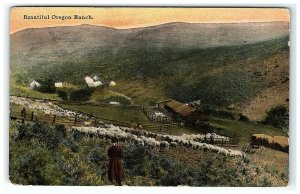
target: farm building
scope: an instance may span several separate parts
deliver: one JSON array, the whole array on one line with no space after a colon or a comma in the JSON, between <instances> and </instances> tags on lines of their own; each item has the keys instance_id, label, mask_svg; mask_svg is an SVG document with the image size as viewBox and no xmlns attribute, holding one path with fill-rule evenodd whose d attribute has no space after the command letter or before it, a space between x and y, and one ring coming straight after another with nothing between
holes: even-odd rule
<instances>
[{"instance_id":1,"label":"farm building","mask_svg":"<svg viewBox=\"0 0 300 194\"><path fill-rule=\"evenodd\" d=\"M94 82L94 87L97 87L103 84L102 83L101 81L98 81Z\"/></svg>"},{"instance_id":2,"label":"farm building","mask_svg":"<svg viewBox=\"0 0 300 194\"><path fill-rule=\"evenodd\" d=\"M95 75L93 78L94 81L98 81L100 78L99 77Z\"/></svg>"},{"instance_id":3,"label":"farm building","mask_svg":"<svg viewBox=\"0 0 300 194\"><path fill-rule=\"evenodd\" d=\"M254 145L260 145L274 149L282 151L288 152L289 146L289 142L288 137L282 136L271 136L264 134L253 134L251 137L251 143Z\"/></svg>"},{"instance_id":4,"label":"farm building","mask_svg":"<svg viewBox=\"0 0 300 194\"><path fill-rule=\"evenodd\" d=\"M31 85L29 85L31 89L37 88L41 86L41 84L34 80L29 84Z\"/></svg>"},{"instance_id":5,"label":"farm building","mask_svg":"<svg viewBox=\"0 0 300 194\"><path fill-rule=\"evenodd\" d=\"M116 84L116 82L112 81L109 83L109 86L115 86Z\"/></svg>"},{"instance_id":6,"label":"farm building","mask_svg":"<svg viewBox=\"0 0 300 194\"><path fill-rule=\"evenodd\" d=\"M85 80L88 86L91 87L97 87L103 84L102 83L101 81L94 81L94 79L91 79L93 78L87 76L86 78L85 76Z\"/></svg>"},{"instance_id":7,"label":"farm building","mask_svg":"<svg viewBox=\"0 0 300 194\"><path fill-rule=\"evenodd\" d=\"M185 118L186 118L194 112L196 111L196 109L188 105L177 101L172 99L168 99L157 103L157 104L159 107L164 109L171 113L175 116L179 116Z\"/></svg>"},{"instance_id":8,"label":"farm building","mask_svg":"<svg viewBox=\"0 0 300 194\"><path fill-rule=\"evenodd\" d=\"M86 82L89 87L94 86L94 80L92 78L87 76L86 78L85 76L85 80Z\"/></svg>"},{"instance_id":9,"label":"farm building","mask_svg":"<svg viewBox=\"0 0 300 194\"><path fill-rule=\"evenodd\" d=\"M62 82L58 82L54 84L56 88L60 88L63 87L63 83Z\"/></svg>"}]
</instances>

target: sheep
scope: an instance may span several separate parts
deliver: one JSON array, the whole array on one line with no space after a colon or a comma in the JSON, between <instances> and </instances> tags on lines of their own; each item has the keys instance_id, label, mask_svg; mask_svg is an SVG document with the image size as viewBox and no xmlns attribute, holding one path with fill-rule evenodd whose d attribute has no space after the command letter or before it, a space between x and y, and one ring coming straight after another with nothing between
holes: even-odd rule
<instances>
[{"instance_id":1,"label":"sheep","mask_svg":"<svg viewBox=\"0 0 300 194\"><path fill-rule=\"evenodd\" d=\"M166 141L161 141L160 144L160 148L162 148L165 149L163 148L168 149L170 144Z\"/></svg>"},{"instance_id":2,"label":"sheep","mask_svg":"<svg viewBox=\"0 0 300 194\"><path fill-rule=\"evenodd\" d=\"M171 142L170 145L170 147L177 147L177 143L175 142Z\"/></svg>"},{"instance_id":3,"label":"sheep","mask_svg":"<svg viewBox=\"0 0 300 194\"><path fill-rule=\"evenodd\" d=\"M85 121L84 124L84 126L91 126L92 124L92 122Z\"/></svg>"}]
</instances>

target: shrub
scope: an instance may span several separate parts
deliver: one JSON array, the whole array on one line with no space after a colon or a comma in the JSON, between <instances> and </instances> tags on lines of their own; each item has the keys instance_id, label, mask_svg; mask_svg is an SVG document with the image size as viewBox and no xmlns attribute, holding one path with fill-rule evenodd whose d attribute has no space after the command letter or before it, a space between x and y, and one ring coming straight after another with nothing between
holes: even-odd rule
<instances>
[{"instance_id":1,"label":"shrub","mask_svg":"<svg viewBox=\"0 0 300 194\"><path fill-rule=\"evenodd\" d=\"M273 108L268 112L267 111L267 115L264 121L263 122L264 124L268 124L278 128L282 128L285 127L286 123L285 117L287 114L287 108L281 105Z\"/></svg>"},{"instance_id":2,"label":"shrub","mask_svg":"<svg viewBox=\"0 0 300 194\"><path fill-rule=\"evenodd\" d=\"M54 83L55 82L51 79L48 79L44 81L40 81L41 86L35 89L38 90L39 92L48 93L54 93L56 90Z\"/></svg>"},{"instance_id":3,"label":"shrub","mask_svg":"<svg viewBox=\"0 0 300 194\"><path fill-rule=\"evenodd\" d=\"M70 100L73 101L88 101L90 96L91 96L94 90L93 89L88 87L83 87L85 88L82 88L72 91L70 95Z\"/></svg>"},{"instance_id":4,"label":"shrub","mask_svg":"<svg viewBox=\"0 0 300 194\"><path fill-rule=\"evenodd\" d=\"M55 163L53 155L50 151L43 147L37 142L33 140L28 148L24 150L17 153L17 148L13 150L15 152L10 154L10 180L14 183L20 184L35 185L58 185L62 184L63 176L62 172L60 171L59 166Z\"/></svg>"},{"instance_id":5,"label":"shrub","mask_svg":"<svg viewBox=\"0 0 300 194\"><path fill-rule=\"evenodd\" d=\"M147 159L146 158L149 154L145 147L141 146L137 146L133 144L129 144L123 147L123 157L122 157L124 164L125 169L128 170L132 171L132 173L136 175L140 175L144 176L145 175L145 171L144 167Z\"/></svg>"},{"instance_id":6,"label":"shrub","mask_svg":"<svg viewBox=\"0 0 300 194\"><path fill-rule=\"evenodd\" d=\"M249 121L249 118L246 116L242 114L239 115L239 120L242 121Z\"/></svg>"},{"instance_id":7,"label":"shrub","mask_svg":"<svg viewBox=\"0 0 300 194\"><path fill-rule=\"evenodd\" d=\"M61 90L58 90L57 93L59 98L61 98L61 100L68 100L68 95L65 91Z\"/></svg>"}]
</instances>

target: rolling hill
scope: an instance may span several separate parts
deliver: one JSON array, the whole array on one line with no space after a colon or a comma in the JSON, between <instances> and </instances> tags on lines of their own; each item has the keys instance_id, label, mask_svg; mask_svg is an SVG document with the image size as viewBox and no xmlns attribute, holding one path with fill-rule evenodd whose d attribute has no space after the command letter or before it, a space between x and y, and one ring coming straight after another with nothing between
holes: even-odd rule
<instances>
[{"instance_id":1,"label":"rolling hill","mask_svg":"<svg viewBox=\"0 0 300 194\"><path fill-rule=\"evenodd\" d=\"M117 29L100 26L87 25L30 29L22 30L11 35L11 74L19 84L26 84L33 79L45 79L49 78L59 81L67 81L79 85L83 83L83 76L96 74L105 79L118 81L115 90L130 96L137 103L143 103L160 100L164 98L173 98L185 102L201 99L204 104L217 107L233 106L237 110L254 120L260 120L270 108L279 104L288 105L288 89L289 23L283 22L268 22L266 23L215 23L205 24L171 23L141 28L127 29Z\"/></svg>"}]
</instances>

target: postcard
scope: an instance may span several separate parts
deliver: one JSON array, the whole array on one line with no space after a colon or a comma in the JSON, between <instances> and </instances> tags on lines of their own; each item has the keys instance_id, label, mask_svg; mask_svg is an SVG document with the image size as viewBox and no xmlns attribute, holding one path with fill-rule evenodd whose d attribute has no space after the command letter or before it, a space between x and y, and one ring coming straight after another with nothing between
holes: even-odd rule
<instances>
[{"instance_id":1,"label":"postcard","mask_svg":"<svg viewBox=\"0 0 300 194\"><path fill-rule=\"evenodd\" d=\"M281 187L289 184L289 94L290 14L287 8L238 8L162 7L12 7L10 14L10 83L9 176L12 183L18 185L129 186L252 187Z\"/></svg>"}]
</instances>

